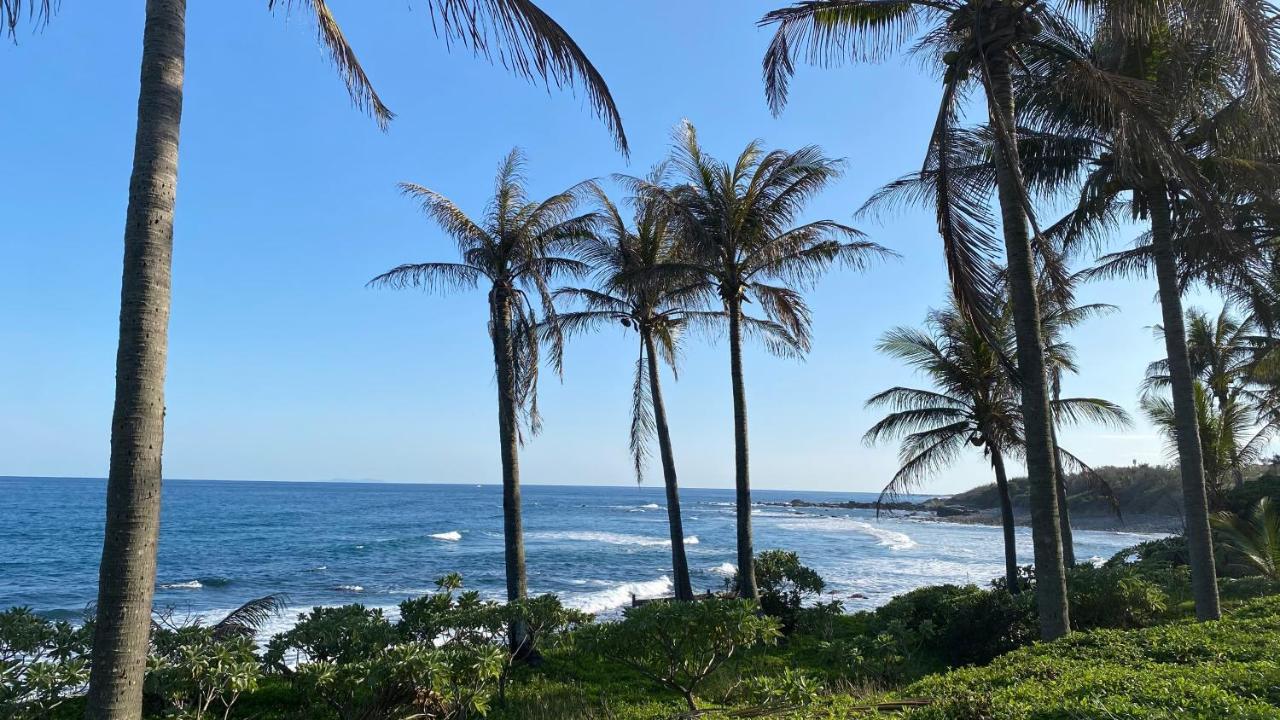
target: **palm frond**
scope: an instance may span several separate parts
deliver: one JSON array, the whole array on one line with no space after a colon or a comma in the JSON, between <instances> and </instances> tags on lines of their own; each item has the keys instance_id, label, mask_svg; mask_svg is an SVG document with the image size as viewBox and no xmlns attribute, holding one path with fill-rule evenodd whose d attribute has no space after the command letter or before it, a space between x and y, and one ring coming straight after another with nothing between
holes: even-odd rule
<instances>
[{"instance_id":1,"label":"palm frond","mask_svg":"<svg viewBox=\"0 0 1280 720\"><path fill-rule=\"evenodd\" d=\"M368 112L384 131L395 116L378 95L352 47L347 40L325 0L268 0L268 9L272 10L278 5L284 4L286 14L291 13L295 5L304 4L309 6L318 31L319 43L328 51L330 58L347 88L353 104L359 109Z\"/></svg>"},{"instance_id":2,"label":"palm frond","mask_svg":"<svg viewBox=\"0 0 1280 720\"><path fill-rule=\"evenodd\" d=\"M288 608L289 596L282 594L273 594L251 600L233 610L210 628L216 638L225 639L236 637L252 638L268 620L283 613Z\"/></svg>"},{"instance_id":3,"label":"palm frond","mask_svg":"<svg viewBox=\"0 0 1280 720\"><path fill-rule=\"evenodd\" d=\"M60 0L0 0L0 16L3 20L11 39L16 42L16 32L19 24L23 22L24 15L30 23L41 29L59 9Z\"/></svg>"},{"instance_id":4,"label":"palm frond","mask_svg":"<svg viewBox=\"0 0 1280 720\"><path fill-rule=\"evenodd\" d=\"M571 36L555 21L530 0L427 0L434 28L449 44L456 43L528 79L540 78L550 86L573 89L580 82L592 108L613 136L617 148L625 155L629 149L620 114L605 80Z\"/></svg>"},{"instance_id":5,"label":"palm frond","mask_svg":"<svg viewBox=\"0 0 1280 720\"><path fill-rule=\"evenodd\" d=\"M455 263L412 263L401 265L375 277L368 282L366 286L399 289L414 287L429 292L439 292L463 289L475 289L483 274L479 269L470 265Z\"/></svg>"}]
</instances>

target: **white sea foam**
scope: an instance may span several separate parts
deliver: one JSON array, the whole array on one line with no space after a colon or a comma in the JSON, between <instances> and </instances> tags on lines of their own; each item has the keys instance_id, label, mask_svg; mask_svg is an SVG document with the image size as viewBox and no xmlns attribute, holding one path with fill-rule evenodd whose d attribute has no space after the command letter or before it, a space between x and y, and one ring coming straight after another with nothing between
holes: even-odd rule
<instances>
[{"instance_id":1,"label":"white sea foam","mask_svg":"<svg viewBox=\"0 0 1280 720\"><path fill-rule=\"evenodd\" d=\"M430 537L438 540L454 542L460 541L462 537L459 531L450 531L441 533L431 534Z\"/></svg>"},{"instance_id":2,"label":"white sea foam","mask_svg":"<svg viewBox=\"0 0 1280 720\"><path fill-rule=\"evenodd\" d=\"M566 598L566 604L582 611L597 614L607 613L629 605L633 596L642 599L649 599L669 595L673 590L673 584L669 577L665 575L657 579L648 581L623 583L598 591Z\"/></svg>"},{"instance_id":3,"label":"white sea foam","mask_svg":"<svg viewBox=\"0 0 1280 720\"><path fill-rule=\"evenodd\" d=\"M554 541L583 542L593 542L616 545L626 545L646 547L669 547L671 543L669 539L647 536L599 531L564 531L562 532L537 532L528 534L529 539ZM699 543L697 536L689 536L685 538L685 545L694 545Z\"/></svg>"},{"instance_id":4,"label":"white sea foam","mask_svg":"<svg viewBox=\"0 0 1280 720\"><path fill-rule=\"evenodd\" d=\"M892 550L903 550L915 547L919 544L907 534L885 528L881 526L842 516L809 516L804 519L794 518L779 524L780 529L834 533L854 532L873 537L879 540L879 544Z\"/></svg>"},{"instance_id":5,"label":"white sea foam","mask_svg":"<svg viewBox=\"0 0 1280 720\"><path fill-rule=\"evenodd\" d=\"M163 584L159 586L162 589L199 589L203 588L203 584L198 580L192 580L190 581L167 584Z\"/></svg>"},{"instance_id":6,"label":"white sea foam","mask_svg":"<svg viewBox=\"0 0 1280 720\"><path fill-rule=\"evenodd\" d=\"M727 577L733 577L737 572L737 567L732 563L728 562L724 562L719 565L707 569L710 573Z\"/></svg>"},{"instance_id":7,"label":"white sea foam","mask_svg":"<svg viewBox=\"0 0 1280 720\"><path fill-rule=\"evenodd\" d=\"M359 585L339 585L334 588L335 591L354 593L360 593L364 592L364 588Z\"/></svg>"},{"instance_id":8,"label":"white sea foam","mask_svg":"<svg viewBox=\"0 0 1280 720\"><path fill-rule=\"evenodd\" d=\"M661 509L660 505L656 503L651 503L640 506L643 509Z\"/></svg>"}]
</instances>

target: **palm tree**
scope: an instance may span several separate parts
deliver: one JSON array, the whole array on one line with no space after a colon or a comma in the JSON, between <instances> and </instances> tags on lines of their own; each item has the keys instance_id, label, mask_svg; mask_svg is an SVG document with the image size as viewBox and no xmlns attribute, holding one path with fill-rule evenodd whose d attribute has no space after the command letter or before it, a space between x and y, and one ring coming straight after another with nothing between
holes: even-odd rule
<instances>
[{"instance_id":1,"label":"palm tree","mask_svg":"<svg viewBox=\"0 0 1280 720\"><path fill-rule=\"evenodd\" d=\"M1224 406L1216 403L1208 384L1196 378L1193 382L1193 395L1199 444L1201 448L1202 471L1206 481L1206 489L1210 504L1219 505L1227 485L1227 479L1244 467L1262 461L1270 439L1275 436L1276 428L1273 423L1264 422L1257 428L1258 414L1236 395L1230 396ZM1152 423L1167 436L1172 453L1178 452L1180 425L1175 405L1166 397L1147 394L1141 400L1141 407Z\"/></svg>"},{"instance_id":2,"label":"palm tree","mask_svg":"<svg viewBox=\"0 0 1280 720\"><path fill-rule=\"evenodd\" d=\"M870 444L889 438L901 438L901 466L880 497L911 491L931 474L950 465L967 444L981 449L992 465L1000 500L1005 552L1006 583L1012 593L1019 590L1014 517L1005 460L1026 455L1019 386L1001 358L1010 351L1008 312L997 319L998 337L1004 338L1002 347L993 347L984 332L955 308L930 313L927 332L901 327L886 334L877 349L902 360L928 375L935 390L895 387L874 396L866 402L869 407L888 407L892 412L869 430L863 440ZM1061 398L1060 393L1054 398L1053 411L1059 425L1087 421L1122 427L1129 425L1128 414L1115 404L1098 398ZM1062 465L1089 471L1087 466L1065 449L1057 446ZM1070 346L1057 345L1053 354L1061 368L1070 369ZM1045 324L1079 321L1065 313ZM1082 305L1077 316L1089 314Z\"/></svg>"},{"instance_id":3,"label":"palm tree","mask_svg":"<svg viewBox=\"0 0 1280 720\"><path fill-rule=\"evenodd\" d=\"M1266 577L1275 580L1280 579L1280 509L1270 497L1262 497L1249 511L1247 515L1241 516L1225 511L1219 512L1210 520L1224 546L1244 560L1247 566Z\"/></svg>"},{"instance_id":4,"label":"palm tree","mask_svg":"<svg viewBox=\"0 0 1280 720\"><path fill-rule=\"evenodd\" d=\"M1264 338L1259 337L1251 319L1239 320L1232 316L1229 308L1225 306L1215 319L1195 308L1186 309L1185 316L1188 357L1193 375L1216 404L1217 418L1227 421L1221 425L1224 430L1240 423L1251 423L1251 417L1262 415L1260 403L1261 396L1249 389L1257 362L1266 342ZM1229 437L1218 438L1203 446L1206 468L1229 469L1236 486L1243 484L1243 472L1257 452L1249 453L1250 458L1237 455L1251 443L1243 445L1235 439L1242 427ZM1143 385L1143 395L1170 387L1169 365L1166 358L1152 362L1148 367ZM1224 479L1215 472L1205 478L1212 487L1220 487ZM1209 458L1215 452L1227 452L1226 464L1220 464ZM1207 439L1204 434L1203 413L1197 412L1202 419L1201 430L1202 443ZM1163 327L1157 327L1157 334L1163 334ZM1266 439L1266 433L1259 436L1260 441Z\"/></svg>"},{"instance_id":5,"label":"palm tree","mask_svg":"<svg viewBox=\"0 0 1280 720\"><path fill-rule=\"evenodd\" d=\"M923 38L915 50L938 61L943 77L943 96L926 163L938 171L937 217L957 306L990 335L996 294L991 258L996 249L985 210L972 197L973 188L963 174L950 173L960 101L973 86L979 88L986 98L990 126L995 137L995 180L1001 213L1008 288L1012 302L1018 374L1024 415L1041 637L1051 640L1070 631L1070 625L1054 468L1050 399L1048 395L1035 255L1031 244L1032 216L1016 135L1014 78L1041 71L1047 55L1070 70L1059 75L1058 82L1097 102L1112 102L1119 89L1100 75L1080 50L1073 27L1050 3L1027 0L807 0L766 14L760 24L778 26L763 62L766 93L774 113L782 111L798 53L814 64L881 58L917 36Z\"/></svg>"},{"instance_id":6,"label":"palm tree","mask_svg":"<svg viewBox=\"0 0 1280 720\"><path fill-rule=\"evenodd\" d=\"M705 320L707 313L694 309L705 302L696 288L682 287L669 277L655 274L654 269L677 260L677 236L669 212L652 197L636 196L633 222L630 226L602 188L594 184L589 185L601 208L601 232L581 244L579 256L593 269L596 279L595 288L561 288L554 293L555 297L579 302L585 309L557 313L558 330L567 338L576 333L616 325L638 332L639 346L633 384L630 442L637 482L642 482L653 436L657 436L664 479L672 552L675 598L682 601L694 599L685 548L676 467L660 379L659 358L675 371L681 335L691 321ZM646 180L658 186L665 180L665 166L658 166Z\"/></svg>"},{"instance_id":7,"label":"palm tree","mask_svg":"<svg viewBox=\"0 0 1280 720\"><path fill-rule=\"evenodd\" d=\"M1201 439L1193 368L1188 349L1181 294L1194 276L1233 275L1252 253L1247 234L1228 232L1223 204L1269 195L1274 184L1258 169L1259 145L1270 146L1272 133L1258 131L1271 123L1273 71L1271 57L1278 47L1273 12L1259 7L1244 13L1235 0L1182 0L1145 13L1127 14L1141 3L1119 4L1098 30L1095 51L1101 65L1132 80L1152 83L1162 100L1153 116L1162 128L1157 135L1136 134L1125 117L1106 118L1056 88L1031 86L1028 94L1034 110L1027 122L1054 132L1068 131L1095 144L1077 208L1050 231L1067 245L1104 234L1125 214L1148 225L1141 248L1109 257L1099 271L1113 274L1154 271L1159 291L1172 402L1170 419L1175 421L1193 589L1198 619L1209 620L1220 616Z\"/></svg>"},{"instance_id":8,"label":"palm tree","mask_svg":"<svg viewBox=\"0 0 1280 720\"><path fill-rule=\"evenodd\" d=\"M371 279L369 286L399 289L414 287L434 293L478 288L482 280L488 284L489 327L498 392L498 417L503 493L504 541L507 599L513 601L527 597L527 587L517 446L523 441L520 419L532 435L541 430L536 398L539 362L539 335L548 336L557 355L561 336L555 332L556 318L550 285L557 277L579 277L589 269L583 262L561 255L593 236L598 218L595 213L575 214L583 187L576 186L539 202L528 201L523 173L524 157L518 149L511 151L498 167L493 196L481 220L474 220L443 195L413 182L400 184L402 193L420 202L422 209L456 244L460 262L405 263ZM526 647L521 630L512 630L513 647ZM547 318L539 325L538 304Z\"/></svg>"},{"instance_id":9,"label":"palm tree","mask_svg":"<svg viewBox=\"0 0 1280 720\"><path fill-rule=\"evenodd\" d=\"M704 154L693 125L686 121L677 129L673 165L683 176L681 183L669 188L637 178L626 178L633 188L667 207L682 231L686 257L654 270L720 299L729 329L730 368L734 413L738 588L741 597L755 599L758 595L754 570L746 399L742 354L743 334L754 334L776 355L799 357L809 350L811 314L800 292L837 261L861 270L872 260L892 253L864 239L859 231L830 219L795 224L806 203L840 176L840 162L824 156L819 148L810 145L795 151L774 150L766 152L758 141L750 142L731 165ZM757 302L767 317L754 318L744 312L744 303Z\"/></svg>"},{"instance_id":10,"label":"palm tree","mask_svg":"<svg viewBox=\"0 0 1280 720\"><path fill-rule=\"evenodd\" d=\"M864 442L871 445L886 439L901 439L900 468L882 492L881 498L912 490L930 475L950 465L967 445L980 448L993 467L1000 502L1007 588L1015 594L1020 589L1016 542L1016 526L1004 459L1022 442L1018 390L1000 363L999 352L988 343L984 335L956 309L930 312L927 331L901 327L884 334L876 349L908 364L927 375L934 389L895 387L872 396L865 405L888 408L891 412L864 434Z\"/></svg>"},{"instance_id":11,"label":"palm tree","mask_svg":"<svg viewBox=\"0 0 1280 720\"><path fill-rule=\"evenodd\" d=\"M91 719L139 717L153 592L160 503L168 320L170 311L172 242L184 76L186 0L146 0L137 129L124 237L124 262L106 519L91 674L85 714ZM566 31L529 0L427 0L437 34L489 58L494 52L505 67L529 79L539 77L559 88L581 82L595 113L604 120L621 152L628 150L619 115L605 81ZM394 115L380 98L325 0L267 0L268 11L282 6L287 13L302 5L317 24L319 41L328 52L356 107L368 111L383 129ZM57 8L58 0L0 0L0 15L12 37L23 18L42 26Z\"/></svg>"}]
</instances>

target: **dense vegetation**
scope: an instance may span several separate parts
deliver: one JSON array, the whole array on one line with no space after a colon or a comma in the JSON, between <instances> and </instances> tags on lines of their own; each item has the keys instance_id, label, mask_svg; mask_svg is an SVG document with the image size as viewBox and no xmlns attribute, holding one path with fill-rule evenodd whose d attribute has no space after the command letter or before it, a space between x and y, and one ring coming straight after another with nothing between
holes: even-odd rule
<instances>
[{"instance_id":1,"label":"dense vegetation","mask_svg":"<svg viewBox=\"0 0 1280 720\"><path fill-rule=\"evenodd\" d=\"M1275 602L1259 601L1210 626L1179 625L1184 614L1216 622L1226 601L1269 587L1276 574L1280 514L1267 498L1244 503L1245 474L1280 427L1277 229L1280 23L1274 5L1258 0L810 0L772 11L759 21L775 33L762 63L768 102L779 113L797 65L880 59L909 48L939 79L942 99L921 170L888 185L867 206L923 203L935 216L949 275L950 307L930 316L930 333L894 330L881 347L925 372L932 388L894 387L872 399L890 413L867 439L898 439L904 464L889 491L910 487L969 447L991 461L1006 535L1006 574L991 590L945 586L911 593L872 613L845 616L837 606L801 602L822 583L792 555L766 555L757 571L752 530L744 339L757 338L776 354L801 357L810 347L811 315L803 293L834 265L860 270L889 252L840 221L803 217L811 201L840 175L842 163L815 146L769 150L755 141L729 162L706 155L690 122L681 125L666 173L616 178L638 210L630 226L599 186L586 182L538 202L526 198L518 150L502 163L492 202L483 215L468 215L438 192L414 184L401 186L456 243L460 261L395 267L374 283L438 290L486 287L498 393L507 604L487 602L445 577L437 594L403 604L397 622L361 606L314 609L257 657L242 626L158 625L151 620L156 568L171 267L186 34L185 0L149 0L146 12L136 147L127 214L111 456L96 618L78 630L16 609L3 615L4 700L11 714L42 717L66 708L88 677L84 712L91 719L134 720L145 707L160 716L396 718L644 717L706 708L848 715L876 701L926 717L1180 716L1261 717L1275 709ZM535 386L544 351L557 363L574 321L612 320L640 334L631 435L639 472L649 435L659 437L680 601L637 607L616 625L592 625L549 598L528 598L520 501L519 445L539 428ZM689 602L671 438L665 425L656 354L673 366L678 333L695 326L727 329L733 415L739 598ZM1177 463L1176 492L1140 479L1147 467L1100 476L1057 440L1059 427L1078 420L1124 425L1125 415L1102 398L1062 398L1062 380L1077 364L1064 332L1101 307L1076 304L1082 279L1148 273L1156 277L1165 349L1142 379L1142 413L1166 434ZM628 145L608 86L565 30L528 0L427 0L442 38L560 87L578 83L624 153ZM1136 549L1137 562L1075 567L1070 512L1104 502L1119 508L1177 508L1185 537ZM267 1L268 8L307 8L354 104L384 126L392 119L325 1ZM48 20L60 4L46 0L0 0L7 31ZM1074 266L1084 250L1112 241L1123 220L1142 227L1137 247ZM1011 508L1023 495L1032 527L1031 571L1019 569ZM1196 282L1221 294L1228 305L1216 318L1182 305L1185 289ZM1068 199L1070 211L1058 223L1042 223L1035 209ZM1026 466L1024 483L1007 479L1006 458ZM984 123L966 123L967 98L986 111ZM1074 630L1088 635L1026 649L1033 638L1054 640ZM591 274L599 285L553 287ZM924 673L988 663L928 679Z\"/></svg>"},{"instance_id":2,"label":"dense vegetation","mask_svg":"<svg viewBox=\"0 0 1280 720\"><path fill-rule=\"evenodd\" d=\"M910 717L973 720L1092 716L1103 708L1114 718L1262 718L1280 713L1280 672L1273 659L1280 650L1280 580L1254 575L1221 581L1228 616L1218 623L1194 624L1187 565L1151 544L1122 552L1104 566L1082 566L1069 571L1071 612L1077 634L1040 645L1033 593L1009 594L1001 577L989 587L942 585L910 592L873 611L846 614L836 605L801 601L821 579L789 552L762 552L758 581L769 604L766 613L744 600L653 601L628 610L618 622L596 622L547 596L511 604L483 601L454 575L441 579L438 592L403 602L397 620L358 605L314 609L254 655L250 613L208 627L166 619L155 628L145 688L146 717L371 720L493 718L497 720L648 720L697 711L712 717L832 718L874 716L878 709L904 709ZM0 696L0 713L15 718L73 717L79 712L91 627L78 629L16 609L0 614L0 661L4 662L6 695ZM509 632L517 618L542 649L536 662L518 662ZM1028 569L1019 582L1034 583Z\"/></svg>"}]
</instances>

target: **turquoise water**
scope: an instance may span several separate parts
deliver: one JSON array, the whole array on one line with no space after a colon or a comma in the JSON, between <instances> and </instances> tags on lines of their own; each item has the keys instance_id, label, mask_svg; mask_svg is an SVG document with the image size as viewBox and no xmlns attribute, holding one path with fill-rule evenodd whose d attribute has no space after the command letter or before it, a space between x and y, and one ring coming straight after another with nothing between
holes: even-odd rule
<instances>
[{"instance_id":1,"label":"turquoise water","mask_svg":"<svg viewBox=\"0 0 1280 720\"><path fill-rule=\"evenodd\" d=\"M463 574L466 585L496 599L503 596L501 494L498 486L190 481L175 480L165 484L156 604L183 613L214 615L262 594L285 593L296 608L357 602L391 608L402 599L431 591L434 579L452 570ZM875 518L872 511L785 508L759 504L753 513L757 550L777 547L795 550L828 581L831 591L851 609L873 607L906 590L939 582L985 583L1003 572L999 528L941 523L917 517ZM642 597L669 593L671 568L663 491L654 487L575 487L529 486L523 489L530 592L554 592L576 607L606 615L629 603L632 592ZM78 618L94 599L103 525L105 480L6 478L0 480L0 607L24 604L50 616ZM696 589L721 588L735 561L733 495L731 490L685 489L682 494L688 556ZM1077 556L1104 558L1151 535L1077 531ZM757 490L757 504L799 498L816 501L871 500L872 494ZM1020 528L1020 550L1026 564L1031 559L1030 534Z\"/></svg>"}]
</instances>

